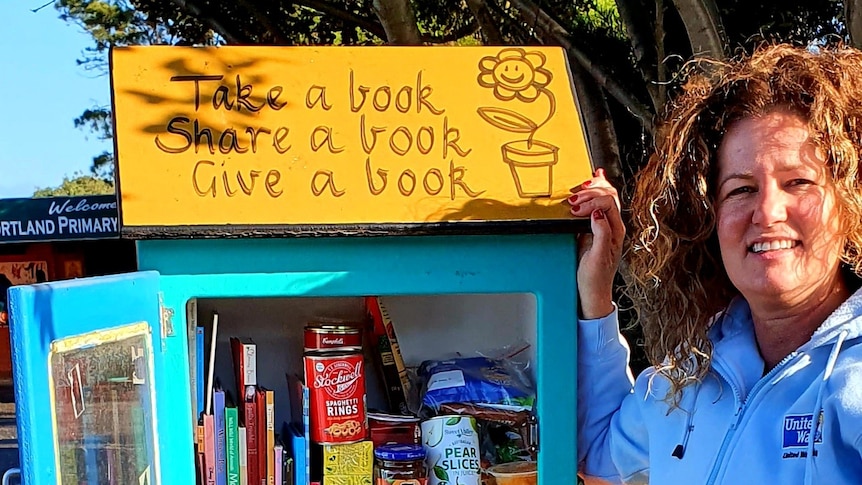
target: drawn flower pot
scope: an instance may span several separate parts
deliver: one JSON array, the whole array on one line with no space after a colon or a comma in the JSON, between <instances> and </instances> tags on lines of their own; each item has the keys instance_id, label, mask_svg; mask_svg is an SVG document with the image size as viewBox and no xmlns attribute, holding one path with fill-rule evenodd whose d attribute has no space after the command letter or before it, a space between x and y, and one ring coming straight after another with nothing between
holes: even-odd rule
<instances>
[{"instance_id":1,"label":"drawn flower pot","mask_svg":"<svg viewBox=\"0 0 862 485\"><path fill-rule=\"evenodd\" d=\"M531 140L519 140L506 143L502 147L503 160L509 165L519 196L525 198L550 197L552 192L553 176L553 166L558 162L558 147L543 141Z\"/></svg>"}]
</instances>

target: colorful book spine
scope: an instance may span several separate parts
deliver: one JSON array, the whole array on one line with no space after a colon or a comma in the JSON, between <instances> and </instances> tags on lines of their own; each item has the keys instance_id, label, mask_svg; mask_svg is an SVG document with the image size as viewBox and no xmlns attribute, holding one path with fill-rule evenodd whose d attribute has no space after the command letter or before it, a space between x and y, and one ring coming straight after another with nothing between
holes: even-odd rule
<instances>
[{"instance_id":1,"label":"colorful book spine","mask_svg":"<svg viewBox=\"0 0 862 485\"><path fill-rule=\"evenodd\" d=\"M258 437L259 436L256 403L253 395L250 400L248 397L244 403L244 423L246 428L248 480L249 485L260 485L261 481L260 469Z\"/></svg>"},{"instance_id":2,"label":"colorful book spine","mask_svg":"<svg viewBox=\"0 0 862 485\"><path fill-rule=\"evenodd\" d=\"M240 485L248 485L248 476L247 435L247 431L245 427L240 426L238 429L238 452Z\"/></svg>"},{"instance_id":3,"label":"colorful book spine","mask_svg":"<svg viewBox=\"0 0 862 485\"><path fill-rule=\"evenodd\" d=\"M225 444L226 453L226 469L227 485L239 485L239 463L238 422L238 414L237 407L225 407L226 445Z\"/></svg>"},{"instance_id":4,"label":"colorful book spine","mask_svg":"<svg viewBox=\"0 0 862 485\"><path fill-rule=\"evenodd\" d=\"M379 353L378 357L382 376L385 386L388 400L392 411L407 415L409 411L409 397L412 391L410 382L395 331L394 324L381 298L372 296L366 298L366 308L372 319L373 323L372 332L374 343Z\"/></svg>"},{"instance_id":5,"label":"colorful book spine","mask_svg":"<svg viewBox=\"0 0 862 485\"><path fill-rule=\"evenodd\" d=\"M267 444L266 429L266 391L258 387L255 395L257 432L258 458L260 481L260 485L267 485L267 460L268 456L266 444Z\"/></svg>"},{"instance_id":6,"label":"colorful book spine","mask_svg":"<svg viewBox=\"0 0 862 485\"><path fill-rule=\"evenodd\" d=\"M266 438L267 460L267 481L268 485L275 485L275 457L274 450L275 446L274 425L274 392L271 390L265 390L266 408Z\"/></svg>"},{"instance_id":7,"label":"colorful book spine","mask_svg":"<svg viewBox=\"0 0 862 485\"><path fill-rule=\"evenodd\" d=\"M226 464L226 447L225 398L225 394L222 389L218 388L214 391L213 402L213 414L215 422L216 438L216 485L227 485Z\"/></svg>"},{"instance_id":8,"label":"colorful book spine","mask_svg":"<svg viewBox=\"0 0 862 485\"><path fill-rule=\"evenodd\" d=\"M274 447L274 459L275 463L274 468L274 485L283 485L283 445L277 441Z\"/></svg>"},{"instance_id":9,"label":"colorful book spine","mask_svg":"<svg viewBox=\"0 0 862 485\"><path fill-rule=\"evenodd\" d=\"M205 455L205 467L206 485L216 485L216 440L214 417L209 414L203 416L204 427Z\"/></svg>"},{"instance_id":10,"label":"colorful book spine","mask_svg":"<svg viewBox=\"0 0 862 485\"><path fill-rule=\"evenodd\" d=\"M205 443L205 438L203 421L201 417L200 423L196 429L196 445L197 457L198 485L205 485L206 483Z\"/></svg>"},{"instance_id":11,"label":"colorful book spine","mask_svg":"<svg viewBox=\"0 0 862 485\"><path fill-rule=\"evenodd\" d=\"M290 450L291 448L294 463L293 470L293 480L296 485L305 485L309 483L309 471L306 450L306 440L305 431L301 429L301 425L295 423L290 425L286 426L287 433L286 435L290 441Z\"/></svg>"},{"instance_id":12,"label":"colorful book spine","mask_svg":"<svg viewBox=\"0 0 862 485\"><path fill-rule=\"evenodd\" d=\"M246 393L248 386L257 386L257 371L256 345L250 338L244 338L232 337L230 340L231 350L234 366L237 395L242 398L246 398Z\"/></svg>"}]
</instances>

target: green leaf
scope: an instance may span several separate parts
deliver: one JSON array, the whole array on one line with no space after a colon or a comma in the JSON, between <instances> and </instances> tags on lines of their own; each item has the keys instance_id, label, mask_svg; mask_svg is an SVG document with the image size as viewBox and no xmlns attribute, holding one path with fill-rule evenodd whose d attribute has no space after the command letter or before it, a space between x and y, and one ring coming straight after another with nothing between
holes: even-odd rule
<instances>
[{"instance_id":1,"label":"green leaf","mask_svg":"<svg viewBox=\"0 0 862 485\"><path fill-rule=\"evenodd\" d=\"M433 466L433 471L438 480L442 480L449 481L449 478L448 473L446 470L439 466Z\"/></svg>"},{"instance_id":2,"label":"green leaf","mask_svg":"<svg viewBox=\"0 0 862 485\"><path fill-rule=\"evenodd\" d=\"M478 114L486 121L496 127L506 131L518 133L533 133L537 128L537 124L525 116L510 110L492 107L481 107L477 109Z\"/></svg>"},{"instance_id":3,"label":"green leaf","mask_svg":"<svg viewBox=\"0 0 862 485\"><path fill-rule=\"evenodd\" d=\"M455 425L459 423L461 419L460 417L452 417L448 419L447 420L445 424L448 426L450 426Z\"/></svg>"}]
</instances>

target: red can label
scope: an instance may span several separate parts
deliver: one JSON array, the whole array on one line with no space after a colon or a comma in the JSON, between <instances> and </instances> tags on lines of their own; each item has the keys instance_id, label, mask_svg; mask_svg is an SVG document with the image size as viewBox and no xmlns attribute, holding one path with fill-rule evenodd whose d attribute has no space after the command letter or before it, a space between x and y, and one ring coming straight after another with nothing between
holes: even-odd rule
<instances>
[{"instance_id":1,"label":"red can label","mask_svg":"<svg viewBox=\"0 0 862 485\"><path fill-rule=\"evenodd\" d=\"M318 356L314 355L304 357L306 381L310 392L310 428L312 441L323 444L334 444L349 443L364 440L367 435L366 392L364 368L362 355L357 353Z\"/></svg>"},{"instance_id":2,"label":"red can label","mask_svg":"<svg viewBox=\"0 0 862 485\"><path fill-rule=\"evenodd\" d=\"M304 346L306 351L323 351L334 350L361 349L362 345L362 337L359 328L341 327L336 328L316 327L306 327L304 334Z\"/></svg>"}]
</instances>

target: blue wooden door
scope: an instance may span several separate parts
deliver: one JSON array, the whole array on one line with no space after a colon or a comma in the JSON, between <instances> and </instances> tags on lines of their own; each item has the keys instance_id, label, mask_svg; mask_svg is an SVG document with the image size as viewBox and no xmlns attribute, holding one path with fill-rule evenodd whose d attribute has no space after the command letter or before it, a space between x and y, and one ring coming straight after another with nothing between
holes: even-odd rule
<instances>
[{"instance_id":1,"label":"blue wooden door","mask_svg":"<svg viewBox=\"0 0 862 485\"><path fill-rule=\"evenodd\" d=\"M22 479L23 484L131 484L136 485L168 483L163 477L160 456L192 451L171 449L171 429L161 429L159 417L171 412L171 407L188 404L186 399L170 399L160 392L165 380L164 330L161 317L158 272L151 271L130 274L16 287L9 289L10 325L13 353L13 374L17 407Z\"/></svg>"}]
</instances>

